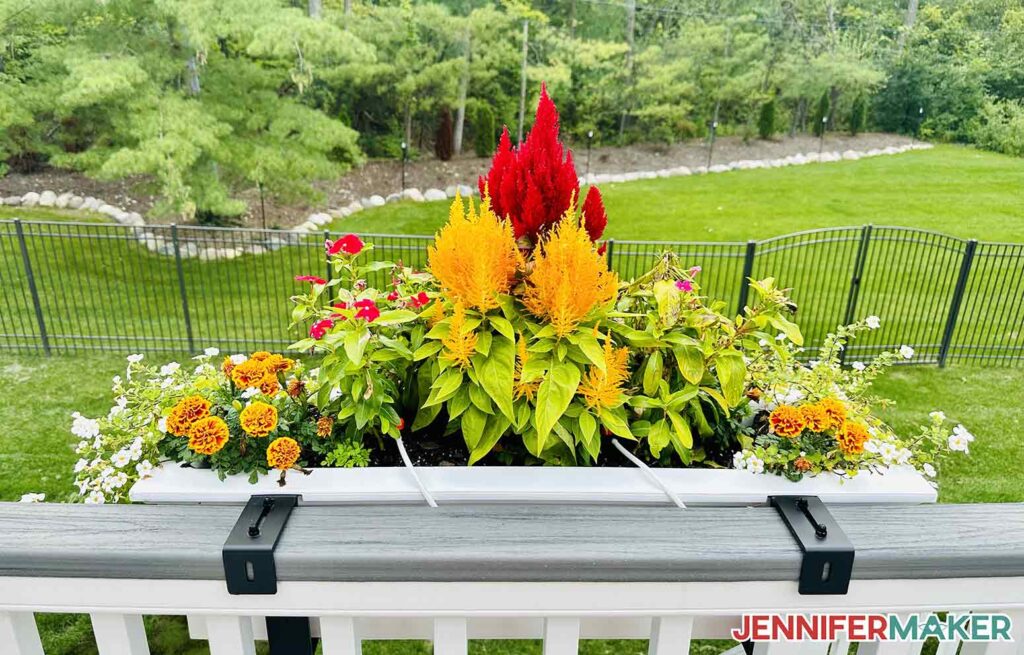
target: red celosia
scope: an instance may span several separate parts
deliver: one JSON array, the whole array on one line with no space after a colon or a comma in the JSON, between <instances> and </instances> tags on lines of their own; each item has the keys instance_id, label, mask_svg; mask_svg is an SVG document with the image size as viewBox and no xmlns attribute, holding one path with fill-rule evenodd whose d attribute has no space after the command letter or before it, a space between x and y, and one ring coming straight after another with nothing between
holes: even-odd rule
<instances>
[{"instance_id":1,"label":"red celosia","mask_svg":"<svg viewBox=\"0 0 1024 655\"><path fill-rule=\"evenodd\" d=\"M353 234L348 234L327 245L327 253L330 255L341 253L349 255L356 255L360 253L364 246L364 242L357 236Z\"/></svg>"},{"instance_id":2,"label":"red celosia","mask_svg":"<svg viewBox=\"0 0 1024 655\"><path fill-rule=\"evenodd\" d=\"M299 282L309 282L315 284L323 285L328 282L324 279L316 276L308 275L302 275L300 276L296 276L294 279Z\"/></svg>"},{"instance_id":3,"label":"red celosia","mask_svg":"<svg viewBox=\"0 0 1024 655\"><path fill-rule=\"evenodd\" d=\"M559 138L559 121L557 109L542 85L541 94L533 127L525 140L516 150L512 148L507 127L503 131L487 177L479 177L480 195L489 195L492 209L497 215L511 221L516 239L526 237L532 246L548 228L559 221L579 194L579 182L570 151L566 152ZM592 187L582 208L584 223L591 240L598 240L608 220L599 193Z\"/></svg>"}]
</instances>

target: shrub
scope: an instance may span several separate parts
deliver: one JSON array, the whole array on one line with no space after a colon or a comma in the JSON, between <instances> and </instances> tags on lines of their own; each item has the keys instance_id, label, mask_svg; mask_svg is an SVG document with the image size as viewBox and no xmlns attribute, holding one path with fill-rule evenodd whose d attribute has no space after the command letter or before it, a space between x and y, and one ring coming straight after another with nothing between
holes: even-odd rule
<instances>
[{"instance_id":1,"label":"shrub","mask_svg":"<svg viewBox=\"0 0 1024 655\"><path fill-rule=\"evenodd\" d=\"M475 134L474 145L475 153L480 157L489 157L495 152L495 123L494 114L489 105L482 104L476 109L475 122Z\"/></svg>"},{"instance_id":2,"label":"shrub","mask_svg":"<svg viewBox=\"0 0 1024 655\"><path fill-rule=\"evenodd\" d=\"M822 95L819 100L812 115L812 129L815 136L822 136L826 128L826 118L828 117L830 109L830 102L827 90Z\"/></svg>"},{"instance_id":3,"label":"shrub","mask_svg":"<svg viewBox=\"0 0 1024 655\"><path fill-rule=\"evenodd\" d=\"M446 107L441 110L435 138L435 154L438 159L442 161L447 161L451 159L453 152L453 132L452 117L450 109Z\"/></svg>"},{"instance_id":4,"label":"shrub","mask_svg":"<svg viewBox=\"0 0 1024 655\"><path fill-rule=\"evenodd\" d=\"M849 121L849 128L851 135L855 136L864 130L866 124L867 112L867 105L863 94L857 96L852 105L850 110Z\"/></svg>"},{"instance_id":5,"label":"shrub","mask_svg":"<svg viewBox=\"0 0 1024 655\"><path fill-rule=\"evenodd\" d=\"M978 117L973 121L969 129L970 138L983 148L1016 156L1024 156L1024 104L1019 100L1002 100L996 101L989 99L983 106Z\"/></svg>"},{"instance_id":6,"label":"shrub","mask_svg":"<svg viewBox=\"0 0 1024 655\"><path fill-rule=\"evenodd\" d=\"M759 138L767 140L771 138L775 133L776 111L776 107L774 98L762 104L760 111L758 122L758 132Z\"/></svg>"}]
</instances>

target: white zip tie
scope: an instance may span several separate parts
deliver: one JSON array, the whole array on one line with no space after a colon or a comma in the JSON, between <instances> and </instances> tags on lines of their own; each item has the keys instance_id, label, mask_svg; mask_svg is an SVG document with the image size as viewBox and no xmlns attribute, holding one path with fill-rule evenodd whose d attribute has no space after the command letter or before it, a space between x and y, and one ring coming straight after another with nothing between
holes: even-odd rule
<instances>
[{"instance_id":1,"label":"white zip tie","mask_svg":"<svg viewBox=\"0 0 1024 655\"><path fill-rule=\"evenodd\" d=\"M658 486L677 507L685 509L686 507L679 497L656 475L652 469L622 446L617 439L611 439L614 446L630 461L644 472L648 479Z\"/></svg>"},{"instance_id":2,"label":"white zip tie","mask_svg":"<svg viewBox=\"0 0 1024 655\"><path fill-rule=\"evenodd\" d=\"M438 504L430 492L426 488L415 469L408 455L401 438L395 440L402 459L405 466L413 478L422 495L430 507L437 508Z\"/></svg>"}]
</instances>

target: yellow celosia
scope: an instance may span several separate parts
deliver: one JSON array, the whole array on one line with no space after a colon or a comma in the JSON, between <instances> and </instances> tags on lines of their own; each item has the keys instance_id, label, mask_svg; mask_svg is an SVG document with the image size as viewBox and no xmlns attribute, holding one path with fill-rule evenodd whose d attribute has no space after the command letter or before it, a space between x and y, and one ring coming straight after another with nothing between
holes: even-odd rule
<instances>
[{"instance_id":1,"label":"yellow celosia","mask_svg":"<svg viewBox=\"0 0 1024 655\"><path fill-rule=\"evenodd\" d=\"M528 401L533 401L540 384L540 380L535 380L525 383L521 381L523 369L529 357L527 349L526 340L520 335L517 344L517 354L514 373L514 377L515 383L514 387L515 399L526 397Z\"/></svg>"},{"instance_id":2,"label":"yellow celosia","mask_svg":"<svg viewBox=\"0 0 1024 655\"><path fill-rule=\"evenodd\" d=\"M622 392L622 385L628 378L628 371L627 364L629 352L627 348L614 348L611 343L610 334L606 337L603 353L605 368L603 372L599 367L591 365L579 388L579 392L588 408L593 409L605 409L612 408L620 404Z\"/></svg>"},{"instance_id":3,"label":"yellow celosia","mask_svg":"<svg viewBox=\"0 0 1024 655\"><path fill-rule=\"evenodd\" d=\"M574 216L572 208L534 252L533 268L526 280L527 286L523 299L526 308L534 315L551 323L559 337L570 334L586 316L597 307L606 304L615 297L618 280L616 274L608 269L606 259L597 253L587 233Z\"/></svg>"},{"instance_id":4,"label":"yellow celosia","mask_svg":"<svg viewBox=\"0 0 1024 655\"><path fill-rule=\"evenodd\" d=\"M464 331L465 319L465 310L461 302L456 302L453 314L449 323L449 333L441 340L446 351L441 355L444 359L448 360L464 369L469 365L477 344L477 335L471 331Z\"/></svg>"},{"instance_id":5,"label":"yellow celosia","mask_svg":"<svg viewBox=\"0 0 1024 655\"><path fill-rule=\"evenodd\" d=\"M461 302L465 307L483 312L498 307L497 294L508 293L511 288L516 271L520 268L522 260L509 223L500 219L491 211L488 200L484 200L478 214L471 200L467 212L459 195L451 205L448 223L437 233L434 245L428 249L429 267L440 283L443 291L451 300Z\"/></svg>"}]
</instances>

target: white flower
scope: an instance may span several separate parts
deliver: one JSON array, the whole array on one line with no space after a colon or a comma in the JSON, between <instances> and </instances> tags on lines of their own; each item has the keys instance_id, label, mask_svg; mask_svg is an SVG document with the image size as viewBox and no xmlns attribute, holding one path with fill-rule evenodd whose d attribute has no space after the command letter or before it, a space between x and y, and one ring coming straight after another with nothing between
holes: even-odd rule
<instances>
[{"instance_id":1,"label":"white flower","mask_svg":"<svg viewBox=\"0 0 1024 655\"><path fill-rule=\"evenodd\" d=\"M81 440L77 445L75 452L77 454L81 454L85 452L89 447L89 442L85 440Z\"/></svg>"},{"instance_id":2,"label":"white flower","mask_svg":"<svg viewBox=\"0 0 1024 655\"><path fill-rule=\"evenodd\" d=\"M343 395L342 391L339 388L335 387L331 389L329 396L329 400L332 401L336 400Z\"/></svg>"},{"instance_id":3,"label":"white flower","mask_svg":"<svg viewBox=\"0 0 1024 655\"><path fill-rule=\"evenodd\" d=\"M85 479L78 479L75 483L79 490L79 495L85 495L87 489L88 489L91 480Z\"/></svg>"},{"instance_id":4,"label":"white flower","mask_svg":"<svg viewBox=\"0 0 1024 655\"><path fill-rule=\"evenodd\" d=\"M111 463L117 468L122 468L128 464L131 460L131 457L127 450L122 449L111 458Z\"/></svg>"},{"instance_id":5,"label":"white flower","mask_svg":"<svg viewBox=\"0 0 1024 655\"><path fill-rule=\"evenodd\" d=\"M19 502L26 503L37 503L45 501L45 493L28 493L23 495L22 495Z\"/></svg>"},{"instance_id":6,"label":"white flower","mask_svg":"<svg viewBox=\"0 0 1024 655\"><path fill-rule=\"evenodd\" d=\"M879 454L881 446L881 442L876 439L870 439L864 444L864 448L867 452Z\"/></svg>"},{"instance_id":7,"label":"white flower","mask_svg":"<svg viewBox=\"0 0 1024 655\"><path fill-rule=\"evenodd\" d=\"M747 458L747 469L753 473L758 474L763 473L765 469L764 461L752 454Z\"/></svg>"},{"instance_id":8,"label":"white flower","mask_svg":"<svg viewBox=\"0 0 1024 655\"><path fill-rule=\"evenodd\" d=\"M733 459L734 468L739 469L745 469L746 463L744 457L744 452L735 452Z\"/></svg>"},{"instance_id":9,"label":"white flower","mask_svg":"<svg viewBox=\"0 0 1024 655\"><path fill-rule=\"evenodd\" d=\"M136 363L141 362L144 358L144 354L132 354L127 357L127 361L131 364L132 363Z\"/></svg>"},{"instance_id":10,"label":"white flower","mask_svg":"<svg viewBox=\"0 0 1024 655\"><path fill-rule=\"evenodd\" d=\"M141 458L142 452L142 447L143 445L141 437L137 437L129 447L128 452L133 462Z\"/></svg>"},{"instance_id":11,"label":"white flower","mask_svg":"<svg viewBox=\"0 0 1024 655\"><path fill-rule=\"evenodd\" d=\"M309 371L309 377L312 378L318 378L319 373L320 369L316 368Z\"/></svg>"},{"instance_id":12,"label":"white flower","mask_svg":"<svg viewBox=\"0 0 1024 655\"><path fill-rule=\"evenodd\" d=\"M73 421L71 429L72 434L82 439L88 439L97 437L100 433L99 424L97 420L85 418L78 412L72 413Z\"/></svg>"},{"instance_id":13,"label":"white flower","mask_svg":"<svg viewBox=\"0 0 1024 655\"><path fill-rule=\"evenodd\" d=\"M172 375L180 369L180 364L177 362L171 362L161 367L159 371L160 375L167 376Z\"/></svg>"},{"instance_id":14,"label":"white flower","mask_svg":"<svg viewBox=\"0 0 1024 655\"><path fill-rule=\"evenodd\" d=\"M127 475L123 470L111 479L111 486L114 488L121 488L126 484L128 479Z\"/></svg>"},{"instance_id":15,"label":"white flower","mask_svg":"<svg viewBox=\"0 0 1024 655\"><path fill-rule=\"evenodd\" d=\"M852 368L856 371L860 372L865 370L866 366L863 362L854 362L851 364L851 368Z\"/></svg>"},{"instance_id":16,"label":"white flower","mask_svg":"<svg viewBox=\"0 0 1024 655\"><path fill-rule=\"evenodd\" d=\"M251 387L246 389L240 394L243 399L250 399L257 395L261 393L260 387Z\"/></svg>"},{"instance_id":17,"label":"white flower","mask_svg":"<svg viewBox=\"0 0 1024 655\"><path fill-rule=\"evenodd\" d=\"M174 378L168 377L161 381L161 386L160 384L161 389L166 389L174 384Z\"/></svg>"},{"instance_id":18,"label":"white flower","mask_svg":"<svg viewBox=\"0 0 1024 655\"><path fill-rule=\"evenodd\" d=\"M953 434L948 439L948 446L951 451L969 453L969 441L965 439L962 435Z\"/></svg>"},{"instance_id":19,"label":"white flower","mask_svg":"<svg viewBox=\"0 0 1024 655\"><path fill-rule=\"evenodd\" d=\"M161 417L158 422L157 425L158 430L163 433L167 433L167 417Z\"/></svg>"},{"instance_id":20,"label":"white flower","mask_svg":"<svg viewBox=\"0 0 1024 655\"><path fill-rule=\"evenodd\" d=\"M915 353L914 349L910 346L904 345L899 348L899 353L903 358L908 360L913 358Z\"/></svg>"},{"instance_id":21,"label":"white flower","mask_svg":"<svg viewBox=\"0 0 1024 655\"><path fill-rule=\"evenodd\" d=\"M933 411L929 413L929 417L933 420L937 422L943 422L946 420L946 416L943 411L937 411Z\"/></svg>"},{"instance_id":22,"label":"white flower","mask_svg":"<svg viewBox=\"0 0 1024 655\"><path fill-rule=\"evenodd\" d=\"M879 454L887 465L892 464L898 455L898 450L894 444L890 442L884 442L879 447Z\"/></svg>"},{"instance_id":23,"label":"white flower","mask_svg":"<svg viewBox=\"0 0 1024 655\"><path fill-rule=\"evenodd\" d=\"M146 477L150 474L154 467L152 463L147 460L144 460L135 466L136 470L140 477Z\"/></svg>"},{"instance_id":24,"label":"white flower","mask_svg":"<svg viewBox=\"0 0 1024 655\"><path fill-rule=\"evenodd\" d=\"M230 356L230 360L233 365L237 366L247 361L248 357L243 354L235 354Z\"/></svg>"},{"instance_id":25,"label":"white flower","mask_svg":"<svg viewBox=\"0 0 1024 655\"><path fill-rule=\"evenodd\" d=\"M105 504L105 499L104 494L99 490L92 490L86 498L84 502L87 504Z\"/></svg>"},{"instance_id":26,"label":"white flower","mask_svg":"<svg viewBox=\"0 0 1024 655\"><path fill-rule=\"evenodd\" d=\"M880 328L880 320L878 316L872 315L865 318L865 323L869 329L873 329L872 330Z\"/></svg>"},{"instance_id":27,"label":"white flower","mask_svg":"<svg viewBox=\"0 0 1024 655\"><path fill-rule=\"evenodd\" d=\"M958 424L953 430L954 435L958 435L964 438L968 442L973 442L975 438L962 424Z\"/></svg>"},{"instance_id":28,"label":"white flower","mask_svg":"<svg viewBox=\"0 0 1024 655\"><path fill-rule=\"evenodd\" d=\"M74 467L73 472L78 473L88 467L89 463L88 459L82 458L77 461Z\"/></svg>"},{"instance_id":29,"label":"white flower","mask_svg":"<svg viewBox=\"0 0 1024 655\"><path fill-rule=\"evenodd\" d=\"M904 465L908 463L913 453L907 448L902 448L897 451L896 456L896 460L897 464Z\"/></svg>"},{"instance_id":30,"label":"white flower","mask_svg":"<svg viewBox=\"0 0 1024 655\"><path fill-rule=\"evenodd\" d=\"M767 347L769 344L769 342L763 338L759 340L759 346L763 348Z\"/></svg>"},{"instance_id":31,"label":"white flower","mask_svg":"<svg viewBox=\"0 0 1024 655\"><path fill-rule=\"evenodd\" d=\"M208 357L216 357L220 352L218 348L214 347L209 347L204 350L204 354Z\"/></svg>"},{"instance_id":32,"label":"white flower","mask_svg":"<svg viewBox=\"0 0 1024 655\"><path fill-rule=\"evenodd\" d=\"M922 467L925 474L929 477L936 477L936 471L934 467L929 463L925 463Z\"/></svg>"},{"instance_id":33,"label":"white flower","mask_svg":"<svg viewBox=\"0 0 1024 655\"><path fill-rule=\"evenodd\" d=\"M783 341L787 339L787 337L785 333L778 333L775 338L778 341Z\"/></svg>"},{"instance_id":34,"label":"white flower","mask_svg":"<svg viewBox=\"0 0 1024 655\"><path fill-rule=\"evenodd\" d=\"M108 466L103 469L100 473L101 478L105 479L114 476L115 472L114 468Z\"/></svg>"}]
</instances>

